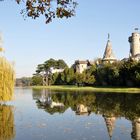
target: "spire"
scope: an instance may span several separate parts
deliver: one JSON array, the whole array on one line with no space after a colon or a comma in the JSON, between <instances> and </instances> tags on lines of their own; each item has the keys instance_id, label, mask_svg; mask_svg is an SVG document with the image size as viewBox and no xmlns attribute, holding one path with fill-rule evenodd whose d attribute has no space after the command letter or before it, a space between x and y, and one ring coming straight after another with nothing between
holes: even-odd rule
<instances>
[{"instance_id":1,"label":"spire","mask_svg":"<svg viewBox=\"0 0 140 140\"><path fill-rule=\"evenodd\" d=\"M137 33L139 30L139 28L134 28L134 29Z\"/></svg>"},{"instance_id":2,"label":"spire","mask_svg":"<svg viewBox=\"0 0 140 140\"><path fill-rule=\"evenodd\" d=\"M110 34L108 32L108 40L110 40Z\"/></svg>"},{"instance_id":3,"label":"spire","mask_svg":"<svg viewBox=\"0 0 140 140\"><path fill-rule=\"evenodd\" d=\"M110 139L112 138L113 130L114 130L115 122L116 118L115 117L111 117L103 116L105 120L106 125Z\"/></svg>"},{"instance_id":4,"label":"spire","mask_svg":"<svg viewBox=\"0 0 140 140\"><path fill-rule=\"evenodd\" d=\"M109 61L116 60L116 59L113 52L112 47L112 45L110 39L110 34L108 34L108 39L105 50L103 57L103 61Z\"/></svg>"}]
</instances>

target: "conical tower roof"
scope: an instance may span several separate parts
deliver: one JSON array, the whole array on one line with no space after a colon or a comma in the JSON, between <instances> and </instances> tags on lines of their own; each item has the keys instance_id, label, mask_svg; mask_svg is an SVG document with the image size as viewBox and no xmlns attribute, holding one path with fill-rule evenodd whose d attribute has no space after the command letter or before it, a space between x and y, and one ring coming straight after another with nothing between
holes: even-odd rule
<instances>
[{"instance_id":1,"label":"conical tower roof","mask_svg":"<svg viewBox=\"0 0 140 140\"><path fill-rule=\"evenodd\" d=\"M109 60L107 61L112 60L116 60L116 59L113 52L112 47L111 41L110 40L108 36L108 39L105 50L103 57L103 59L104 61Z\"/></svg>"},{"instance_id":2,"label":"conical tower roof","mask_svg":"<svg viewBox=\"0 0 140 140\"><path fill-rule=\"evenodd\" d=\"M104 116L105 121L108 132L110 139L112 138L113 131L115 126L115 122L116 118L114 117L108 117Z\"/></svg>"}]
</instances>

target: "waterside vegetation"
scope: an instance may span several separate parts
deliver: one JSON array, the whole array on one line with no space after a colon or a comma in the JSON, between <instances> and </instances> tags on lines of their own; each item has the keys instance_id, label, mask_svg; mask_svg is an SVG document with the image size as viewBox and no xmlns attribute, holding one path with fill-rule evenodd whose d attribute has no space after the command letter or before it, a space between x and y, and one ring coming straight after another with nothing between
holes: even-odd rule
<instances>
[{"instance_id":1,"label":"waterside vegetation","mask_svg":"<svg viewBox=\"0 0 140 140\"><path fill-rule=\"evenodd\" d=\"M116 93L140 93L140 88L136 88L124 87L80 87L68 85L59 85L55 86L57 85L53 85L51 86L32 86L33 89L39 89L37 90L42 89L49 89L55 91L55 90L58 91L82 91L93 92L97 92L95 93L99 92L102 93L100 92L113 93L111 92Z\"/></svg>"},{"instance_id":2,"label":"waterside vegetation","mask_svg":"<svg viewBox=\"0 0 140 140\"><path fill-rule=\"evenodd\" d=\"M1 56L0 59L0 101L4 102L2 101L8 101L13 99L14 89L14 84L15 80L14 73L15 75L14 70L11 64L7 61L5 57Z\"/></svg>"},{"instance_id":3,"label":"waterside vegetation","mask_svg":"<svg viewBox=\"0 0 140 140\"><path fill-rule=\"evenodd\" d=\"M135 61L130 59L126 61L117 61L113 63L105 63L105 64L101 62L98 64L96 62L91 66L87 69L85 69L82 73L78 73L73 65L69 68L64 61L61 62L65 64L61 64L60 66L56 63L54 62L57 60L51 59L42 64L43 65L38 65L37 68L36 72L32 78L32 85L35 86L41 86L60 85L77 85L77 87L89 86L93 87L97 86L102 87L140 87L140 63L139 61ZM52 73L49 71L51 67L56 68L64 68L63 72L60 72ZM47 83L43 84L43 79ZM102 89L100 88L95 88L98 89ZM124 89L127 90L127 89L128 88Z\"/></svg>"}]
</instances>

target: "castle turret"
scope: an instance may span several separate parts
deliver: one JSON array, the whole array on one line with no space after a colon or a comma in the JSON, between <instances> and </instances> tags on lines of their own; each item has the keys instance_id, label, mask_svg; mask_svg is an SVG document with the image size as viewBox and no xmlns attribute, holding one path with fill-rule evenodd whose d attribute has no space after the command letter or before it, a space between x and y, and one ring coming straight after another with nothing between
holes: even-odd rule
<instances>
[{"instance_id":1,"label":"castle turret","mask_svg":"<svg viewBox=\"0 0 140 140\"><path fill-rule=\"evenodd\" d=\"M115 126L116 117L112 116L109 117L104 115L103 117L104 117L106 125L110 139L112 138L113 131Z\"/></svg>"},{"instance_id":2,"label":"castle turret","mask_svg":"<svg viewBox=\"0 0 140 140\"><path fill-rule=\"evenodd\" d=\"M134 30L136 31L131 34L133 35L129 37L128 40L130 44L130 54L129 54L131 58L135 60L139 60L140 58L140 33L139 33L137 28Z\"/></svg>"},{"instance_id":3,"label":"castle turret","mask_svg":"<svg viewBox=\"0 0 140 140\"><path fill-rule=\"evenodd\" d=\"M116 59L113 52L112 48L112 44L111 43L109 33L108 35L108 39L105 50L102 61L106 63L106 62L109 63L107 62L112 63L116 61Z\"/></svg>"}]
</instances>

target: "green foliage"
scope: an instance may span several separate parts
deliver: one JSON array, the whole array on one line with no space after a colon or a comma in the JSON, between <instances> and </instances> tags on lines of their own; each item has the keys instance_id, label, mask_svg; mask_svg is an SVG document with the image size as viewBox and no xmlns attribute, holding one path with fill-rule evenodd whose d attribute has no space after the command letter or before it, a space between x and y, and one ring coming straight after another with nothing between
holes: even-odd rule
<instances>
[{"instance_id":1,"label":"green foliage","mask_svg":"<svg viewBox=\"0 0 140 140\"><path fill-rule=\"evenodd\" d=\"M65 83L69 85L74 84L75 83L75 79L74 70L73 68L66 68L64 71Z\"/></svg>"},{"instance_id":2,"label":"green foliage","mask_svg":"<svg viewBox=\"0 0 140 140\"><path fill-rule=\"evenodd\" d=\"M47 72L51 69L49 68L63 69L67 67L68 67L64 60L61 59L57 60L50 58L50 59L45 61L43 64L39 64L37 67L36 73L40 73L45 71L46 72Z\"/></svg>"},{"instance_id":3,"label":"green foliage","mask_svg":"<svg viewBox=\"0 0 140 140\"><path fill-rule=\"evenodd\" d=\"M57 17L58 18L64 18L64 17L68 18L75 15L75 9L77 5L77 2L74 0L25 0L27 1L19 0L15 0L19 5L22 1L22 3L25 4L25 5L22 11L21 10L21 14L25 15L23 16L25 17L27 16L32 18L35 19L41 16L42 14L46 19L46 23L50 23L53 19Z\"/></svg>"},{"instance_id":4,"label":"green foliage","mask_svg":"<svg viewBox=\"0 0 140 140\"><path fill-rule=\"evenodd\" d=\"M51 58L51 59L48 60L44 62L44 67L45 71L47 71L52 67L54 67L54 69L57 65L57 61Z\"/></svg>"},{"instance_id":5,"label":"green foliage","mask_svg":"<svg viewBox=\"0 0 140 140\"><path fill-rule=\"evenodd\" d=\"M97 85L98 85L109 86L107 85L111 86L115 86L119 84L118 82L119 74L119 69L116 64L105 64L105 65L97 69L96 79L97 83Z\"/></svg>"},{"instance_id":6,"label":"green foliage","mask_svg":"<svg viewBox=\"0 0 140 140\"><path fill-rule=\"evenodd\" d=\"M68 68L66 64L63 60L59 60L49 59L44 64L43 63L44 67L43 69L41 65L38 65L38 71L44 70L45 68L46 73L50 68L50 67L57 68L64 68L64 71L58 74L55 74L51 75L51 84L56 85L75 85L75 84L83 86L127 86L131 87L136 86L140 86L140 62L135 61L131 60L127 61L128 62L120 61L116 62L111 64L110 63L95 65L93 65L82 73L78 73L74 71L73 67L69 68Z\"/></svg>"},{"instance_id":7,"label":"green foliage","mask_svg":"<svg viewBox=\"0 0 140 140\"><path fill-rule=\"evenodd\" d=\"M57 84L57 82L59 74L58 73L54 73L51 77L51 85Z\"/></svg>"},{"instance_id":8,"label":"green foliage","mask_svg":"<svg viewBox=\"0 0 140 140\"><path fill-rule=\"evenodd\" d=\"M36 75L32 77L32 84L33 86L38 85L43 85L43 81L41 76L40 75Z\"/></svg>"},{"instance_id":9,"label":"green foliage","mask_svg":"<svg viewBox=\"0 0 140 140\"><path fill-rule=\"evenodd\" d=\"M83 86L85 81L85 77L86 79L85 75L86 77L85 73L76 73L76 82L78 86L81 85Z\"/></svg>"},{"instance_id":10,"label":"green foliage","mask_svg":"<svg viewBox=\"0 0 140 140\"><path fill-rule=\"evenodd\" d=\"M50 58L50 59L46 61L42 64L40 64L38 65L36 70L36 74L33 75L36 75L38 77L39 74L41 76L40 79L40 81L41 81L41 77L43 82L44 81L43 83L44 86L44 84L47 85L55 84L59 84L62 83L60 84L64 83L62 81L64 80L61 80L61 75L60 75L57 73L51 73L51 68L56 69L63 69L68 67L64 60L61 59L57 60ZM32 78L34 79L33 86L35 83L35 85L39 83L37 82L39 82L40 85L42 85L42 83L40 82L38 80L38 78ZM45 82L43 79L46 79ZM37 80L37 81L36 83L35 80Z\"/></svg>"},{"instance_id":11,"label":"green foliage","mask_svg":"<svg viewBox=\"0 0 140 140\"><path fill-rule=\"evenodd\" d=\"M44 64L39 64L37 67L36 73L38 74L44 71Z\"/></svg>"},{"instance_id":12,"label":"green foliage","mask_svg":"<svg viewBox=\"0 0 140 140\"><path fill-rule=\"evenodd\" d=\"M23 77L21 78L17 78L16 81L16 86L24 86L22 87L27 86L31 86L32 84L32 78L28 77Z\"/></svg>"},{"instance_id":13,"label":"green foliage","mask_svg":"<svg viewBox=\"0 0 140 140\"><path fill-rule=\"evenodd\" d=\"M64 69L64 68L68 67L65 61L61 59L60 58L57 62L56 60L56 68Z\"/></svg>"},{"instance_id":14,"label":"green foliage","mask_svg":"<svg viewBox=\"0 0 140 140\"><path fill-rule=\"evenodd\" d=\"M85 81L83 82L87 85L93 85L95 83L95 79L94 75L92 75L88 73L85 75Z\"/></svg>"},{"instance_id":15,"label":"green foliage","mask_svg":"<svg viewBox=\"0 0 140 140\"><path fill-rule=\"evenodd\" d=\"M135 86L140 86L140 82L139 84L140 78L140 62L135 61L131 60L130 60L126 62L118 62L111 64L105 64L100 67L97 69L96 78L96 85L103 86L128 86L132 87Z\"/></svg>"},{"instance_id":16,"label":"green foliage","mask_svg":"<svg viewBox=\"0 0 140 140\"><path fill-rule=\"evenodd\" d=\"M89 70L88 68L86 71L86 72L92 75L95 75L97 70L97 66L96 65L92 65Z\"/></svg>"},{"instance_id":17,"label":"green foliage","mask_svg":"<svg viewBox=\"0 0 140 140\"><path fill-rule=\"evenodd\" d=\"M51 83L55 85L67 85L65 84L69 85L73 85L75 83L75 79L74 70L75 69L71 68L66 67L62 73L54 73L52 76L51 80L52 82Z\"/></svg>"},{"instance_id":18,"label":"green foliage","mask_svg":"<svg viewBox=\"0 0 140 140\"><path fill-rule=\"evenodd\" d=\"M140 85L139 82L140 66L140 62L137 62L135 61L130 60L127 62L122 63L121 67L120 68L120 79L122 79L122 85L127 86L138 86Z\"/></svg>"},{"instance_id":19,"label":"green foliage","mask_svg":"<svg viewBox=\"0 0 140 140\"><path fill-rule=\"evenodd\" d=\"M84 72L85 79L84 84L87 85L93 85L94 84L96 80L95 77L97 69L96 65L93 65L89 68L91 69L88 69L85 71Z\"/></svg>"}]
</instances>

